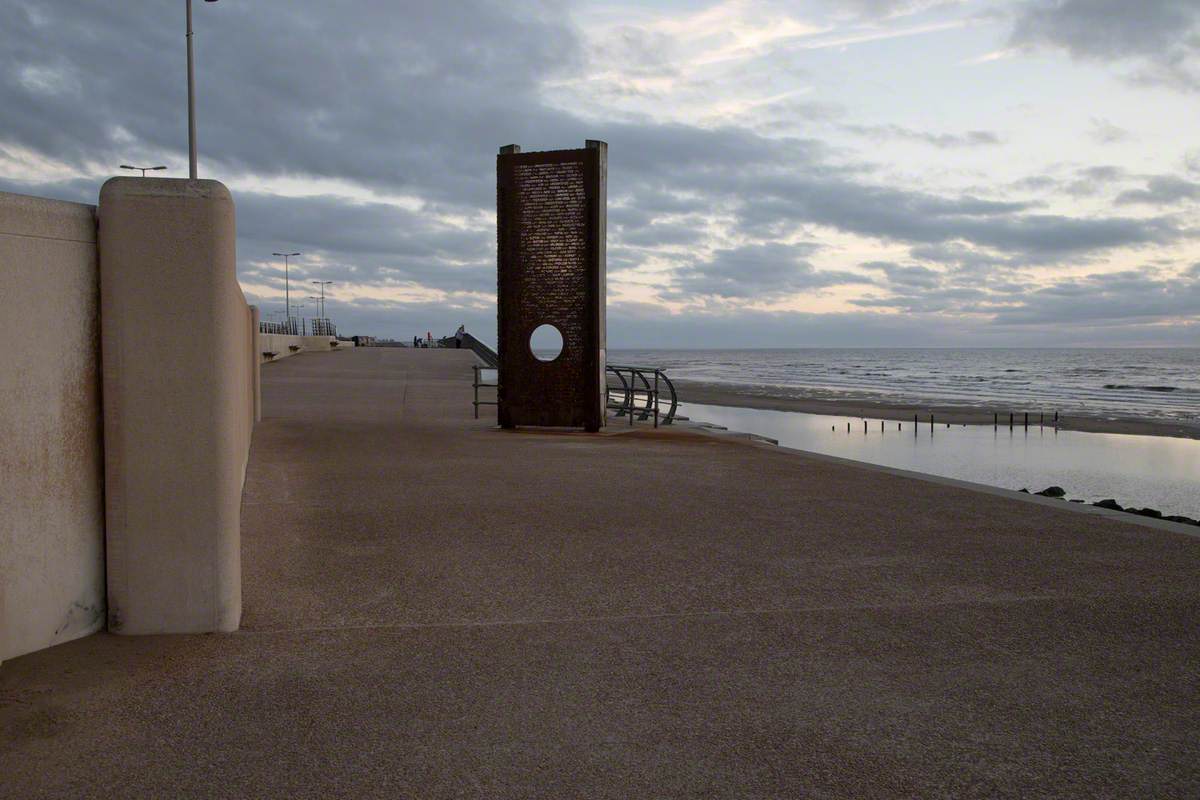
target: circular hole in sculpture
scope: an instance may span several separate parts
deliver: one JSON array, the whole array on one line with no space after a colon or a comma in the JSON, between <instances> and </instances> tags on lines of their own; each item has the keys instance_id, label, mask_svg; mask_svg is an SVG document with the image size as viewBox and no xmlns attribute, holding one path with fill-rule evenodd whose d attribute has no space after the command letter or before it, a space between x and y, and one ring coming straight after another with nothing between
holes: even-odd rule
<instances>
[{"instance_id":1,"label":"circular hole in sculpture","mask_svg":"<svg viewBox=\"0 0 1200 800\"><path fill-rule=\"evenodd\" d=\"M539 360L545 362L553 361L561 354L563 347L563 338L561 332L551 324L544 324L539 326L532 332L529 343L531 352Z\"/></svg>"}]
</instances>

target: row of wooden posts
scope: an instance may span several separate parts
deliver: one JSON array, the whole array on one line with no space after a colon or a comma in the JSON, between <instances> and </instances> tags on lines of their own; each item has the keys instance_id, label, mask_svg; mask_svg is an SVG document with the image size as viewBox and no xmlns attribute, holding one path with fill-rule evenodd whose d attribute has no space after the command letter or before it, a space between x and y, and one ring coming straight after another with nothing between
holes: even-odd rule
<instances>
[{"instance_id":1,"label":"row of wooden posts","mask_svg":"<svg viewBox=\"0 0 1200 800\"><path fill-rule=\"evenodd\" d=\"M1028 430L1030 423L1030 413L1024 412L1023 429ZM1015 414L1010 411L1008 425L1010 432L1015 426ZM918 431L920 423L918 414L914 414L914 436ZM1040 413L1038 417L1038 426L1044 428L1046 414ZM1000 417L998 413L994 413L994 430L998 430L1000 423ZM1055 411L1053 417L1052 424L1057 429L1059 422L1059 412ZM934 413L930 412L929 417L929 425L932 433L935 423ZM863 422L864 434L868 432L868 422L865 418ZM881 433L885 431L885 421L881 420L880 426ZM847 421L847 433L851 433L851 423ZM897 430L902 430L902 423L897 423ZM947 428L951 427L951 423L946 423Z\"/></svg>"}]
</instances>

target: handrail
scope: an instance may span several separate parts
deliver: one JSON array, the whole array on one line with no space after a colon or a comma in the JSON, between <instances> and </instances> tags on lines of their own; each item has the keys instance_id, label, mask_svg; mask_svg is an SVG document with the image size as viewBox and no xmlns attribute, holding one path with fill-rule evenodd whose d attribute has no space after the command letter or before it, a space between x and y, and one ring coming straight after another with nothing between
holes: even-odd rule
<instances>
[{"instance_id":1,"label":"handrail","mask_svg":"<svg viewBox=\"0 0 1200 800\"><path fill-rule=\"evenodd\" d=\"M474 375L473 385L474 393L473 403L475 420L479 418L479 405L500 405L498 400L487 401L479 399L479 388L494 388L499 389L499 383L484 383L481 379L481 371L485 369L491 370L496 368L490 366L477 364L472 366Z\"/></svg>"},{"instance_id":2,"label":"handrail","mask_svg":"<svg viewBox=\"0 0 1200 800\"><path fill-rule=\"evenodd\" d=\"M462 348L472 350L485 364L488 369L499 369L499 357L489 346L469 333L464 333L461 340ZM446 336L437 341L439 346L445 348L453 348L457 345L456 336Z\"/></svg>"},{"instance_id":3,"label":"handrail","mask_svg":"<svg viewBox=\"0 0 1200 800\"><path fill-rule=\"evenodd\" d=\"M676 416L678 400L674 384L661 369L609 364L606 367L606 373L615 375L620 385L609 385L606 379L605 394L606 409L616 411L615 417L627 417L631 426L636 418L643 421L653 417L654 427L672 424ZM479 388L500 388L498 376L496 383L484 383L481 376L482 371L499 367L477 364L472 366L474 376L473 383L474 395L473 399L474 415L477 420L480 405L499 405L498 400L479 400ZM663 414L662 407L664 399L669 401L669 408ZM614 400L614 393L619 396L619 400Z\"/></svg>"},{"instance_id":4,"label":"handrail","mask_svg":"<svg viewBox=\"0 0 1200 800\"><path fill-rule=\"evenodd\" d=\"M607 364L606 371L616 375L621 382L621 387L606 387L607 408L617 410L616 417L627 416L632 426L635 413L641 421L653 415L655 427L671 424L676 416L678 401L674 385L661 369L625 365ZM669 409L664 416L661 411L662 390L659 383L665 384L670 403ZM614 403L611 396L613 390L619 391L624 396L620 402ZM645 406L640 405L639 391L645 398ZM639 380L645 389L639 390L636 385ZM653 385L646 375L653 374Z\"/></svg>"}]
</instances>

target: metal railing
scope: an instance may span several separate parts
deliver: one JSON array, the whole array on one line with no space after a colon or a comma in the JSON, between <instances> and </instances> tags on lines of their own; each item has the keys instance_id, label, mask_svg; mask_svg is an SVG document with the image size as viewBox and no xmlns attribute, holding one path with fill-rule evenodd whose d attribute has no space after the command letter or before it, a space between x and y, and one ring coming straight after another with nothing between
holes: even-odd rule
<instances>
[{"instance_id":1,"label":"metal railing","mask_svg":"<svg viewBox=\"0 0 1200 800\"><path fill-rule=\"evenodd\" d=\"M608 411L615 411L615 417L626 417L629 424L633 426L635 419L642 421L652 419L654 427L672 424L676 416L678 401L674 385L664 372L658 369L609 364L606 368L607 374L616 377L618 384L606 382L606 407ZM473 400L474 418L479 419L479 407L483 405L499 405L498 399L480 400L479 389L500 389L498 369L489 365L473 364ZM485 370L497 372L496 383L485 382L482 374ZM662 409L664 403L670 403L664 414Z\"/></svg>"},{"instance_id":2,"label":"metal railing","mask_svg":"<svg viewBox=\"0 0 1200 800\"><path fill-rule=\"evenodd\" d=\"M678 402L674 385L661 369L609 364L606 368L608 374L615 375L619 382L615 385L608 381L606 387L606 402L608 410L616 410L616 417L626 417L631 426L636 418L643 421L653 417L655 429L660 425L670 425L675 418ZM664 415L661 411L664 390L669 400L669 408Z\"/></svg>"},{"instance_id":3,"label":"metal railing","mask_svg":"<svg viewBox=\"0 0 1200 800\"><path fill-rule=\"evenodd\" d=\"M486 383L482 381L481 371L488 370L496 371L496 368L485 365L473 365L474 378L473 382L474 396L473 403L475 420L479 418L479 405L499 405L498 400L479 400L479 390L482 388L492 388L499 389L499 378L497 373L497 383Z\"/></svg>"}]
</instances>

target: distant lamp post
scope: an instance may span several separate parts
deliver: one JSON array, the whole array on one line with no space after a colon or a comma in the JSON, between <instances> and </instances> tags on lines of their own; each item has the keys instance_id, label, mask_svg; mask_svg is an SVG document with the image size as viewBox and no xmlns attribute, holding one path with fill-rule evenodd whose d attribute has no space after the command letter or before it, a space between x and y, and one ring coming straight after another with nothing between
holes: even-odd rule
<instances>
[{"instance_id":1,"label":"distant lamp post","mask_svg":"<svg viewBox=\"0 0 1200 800\"><path fill-rule=\"evenodd\" d=\"M293 307L296 311L296 317L301 319L301 327L299 331L299 335L306 335L307 331L305 321L300 316L300 310L307 304L299 303L301 304L290 305L288 306L289 310L289 315L288 324L289 330L293 330L290 324L290 312Z\"/></svg>"},{"instance_id":2,"label":"distant lamp post","mask_svg":"<svg viewBox=\"0 0 1200 800\"><path fill-rule=\"evenodd\" d=\"M130 170L140 170L142 173L142 177L145 177L147 171L158 171L167 169L166 165L162 165L146 167L128 165L122 164L119 168Z\"/></svg>"},{"instance_id":3,"label":"distant lamp post","mask_svg":"<svg viewBox=\"0 0 1200 800\"><path fill-rule=\"evenodd\" d=\"M290 316L290 308L289 275L289 265L288 258L302 255L299 252L285 253L276 252L271 255L278 257L283 257L285 261L285 309L287 309L287 315Z\"/></svg>"},{"instance_id":4,"label":"distant lamp post","mask_svg":"<svg viewBox=\"0 0 1200 800\"><path fill-rule=\"evenodd\" d=\"M324 304L325 286L335 283L332 280L326 281L315 280L310 282L320 286L320 298L309 298L312 299L320 299L320 312L321 318L325 318Z\"/></svg>"},{"instance_id":5,"label":"distant lamp post","mask_svg":"<svg viewBox=\"0 0 1200 800\"><path fill-rule=\"evenodd\" d=\"M192 180L197 179L197 153L195 107L195 91L193 45L192 12L192 0L186 0L186 34L187 56L188 106L189 148L189 175ZM218 0L205 0L211 3Z\"/></svg>"}]
</instances>

